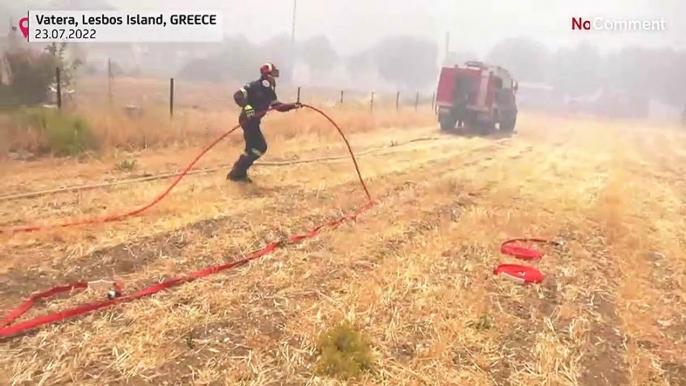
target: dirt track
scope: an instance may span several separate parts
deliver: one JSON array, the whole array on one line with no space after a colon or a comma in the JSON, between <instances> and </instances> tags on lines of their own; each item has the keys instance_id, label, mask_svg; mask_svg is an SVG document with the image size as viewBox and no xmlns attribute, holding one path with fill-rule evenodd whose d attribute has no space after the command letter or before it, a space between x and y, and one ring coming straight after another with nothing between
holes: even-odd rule
<instances>
[{"instance_id":1,"label":"dirt track","mask_svg":"<svg viewBox=\"0 0 686 386\"><path fill-rule=\"evenodd\" d=\"M518 134L510 138L466 138L439 135L435 128L389 129L355 135L350 140L357 151L428 136L440 139L406 144L358 159L372 194L382 202L352 225L347 225L300 245L281 250L243 268L186 285L179 289L41 330L26 337L1 343L0 373L16 384L123 384L126 379L131 384L304 384L311 380L315 337L324 329L349 316L371 337L379 361L367 384L686 385L686 321L683 317L686 261L682 256L686 189L683 183L686 135L667 129L580 120L522 117ZM32 291L71 280L113 278L124 281L127 292L192 270L230 260L282 236L297 233L364 204L365 200L349 160L254 169L256 187L239 188L226 182L222 173L189 177L164 202L138 218L96 227L3 236L0 251L3 261L1 314L18 305ZM155 197L171 181L161 180L115 188L0 202L3 224L63 222L65 215L88 216L134 208ZM538 266L548 277L541 286L521 287L491 275L494 264L515 261L497 253L501 240L520 236L548 237L564 241L563 247L550 250ZM111 166L83 164L66 169L13 166L6 193L46 188L45 175L61 175L66 184L99 182L98 170ZM98 298L103 294L83 294L39 308L36 314ZM163 154L148 157L150 169L165 170ZM345 154L338 143L315 155ZM335 384L331 379L315 379L313 384Z\"/></svg>"}]
</instances>

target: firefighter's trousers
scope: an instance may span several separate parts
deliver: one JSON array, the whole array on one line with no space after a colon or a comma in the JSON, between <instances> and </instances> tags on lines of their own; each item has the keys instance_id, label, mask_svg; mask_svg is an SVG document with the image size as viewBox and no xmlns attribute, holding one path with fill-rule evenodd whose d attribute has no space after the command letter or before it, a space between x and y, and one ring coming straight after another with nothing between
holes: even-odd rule
<instances>
[{"instance_id":1,"label":"firefighter's trousers","mask_svg":"<svg viewBox=\"0 0 686 386\"><path fill-rule=\"evenodd\" d=\"M231 173L236 177L243 177L247 175L247 171L253 164L259 158L266 153L268 147L265 138L261 131L260 123L260 119L252 119L240 125L243 130L245 145L244 153L240 155L239 159L234 164ZM240 120L244 121L246 118L241 114Z\"/></svg>"}]
</instances>

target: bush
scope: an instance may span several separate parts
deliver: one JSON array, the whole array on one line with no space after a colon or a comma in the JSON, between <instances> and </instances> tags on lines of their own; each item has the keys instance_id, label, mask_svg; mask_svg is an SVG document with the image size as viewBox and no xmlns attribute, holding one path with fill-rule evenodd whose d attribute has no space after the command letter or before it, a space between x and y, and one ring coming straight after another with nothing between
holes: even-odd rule
<instances>
[{"instance_id":1,"label":"bush","mask_svg":"<svg viewBox=\"0 0 686 386\"><path fill-rule=\"evenodd\" d=\"M27 130L34 130L39 132L41 138L44 139L44 146L38 150L43 153L51 153L56 156L72 156L80 154L87 151L97 150L98 146L96 138L90 125L85 119L77 115L67 113L52 109L40 108L24 108L19 110L16 116L22 129Z\"/></svg>"},{"instance_id":2,"label":"bush","mask_svg":"<svg viewBox=\"0 0 686 386\"><path fill-rule=\"evenodd\" d=\"M50 86L56 82L56 68L61 68L60 83L63 88L69 88L73 83L81 61L77 59L71 62L65 60L66 43L59 44L53 43L43 50L39 51L30 48L16 47L5 53L2 59L6 63L9 77L9 85L0 90L0 106L35 106L47 102L50 90Z\"/></svg>"},{"instance_id":3,"label":"bush","mask_svg":"<svg viewBox=\"0 0 686 386\"><path fill-rule=\"evenodd\" d=\"M9 66L10 72L10 82L9 89L4 91L10 95L3 96L3 99L10 97L13 99L7 101L7 105L15 104L30 105L36 105L45 102L50 84L54 81L57 62L54 56L48 53L42 52L38 53L27 49L21 49L5 53L5 58Z\"/></svg>"},{"instance_id":4,"label":"bush","mask_svg":"<svg viewBox=\"0 0 686 386\"><path fill-rule=\"evenodd\" d=\"M365 336L359 331L348 321L344 322L324 333L320 336L317 346L320 356L317 366L316 371L322 375L333 376L346 380L352 378L356 378L364 372L372 369L374 361L369 344Z\"/></svg>"}]
</instances>

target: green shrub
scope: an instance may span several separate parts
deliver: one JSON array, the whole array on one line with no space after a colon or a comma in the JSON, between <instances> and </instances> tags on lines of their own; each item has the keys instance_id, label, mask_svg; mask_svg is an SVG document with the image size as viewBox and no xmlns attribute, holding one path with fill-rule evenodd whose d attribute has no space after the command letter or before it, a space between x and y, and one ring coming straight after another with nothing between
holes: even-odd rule
<instances>
[{"instance_id":1,"label":"green shrub","mask_svg":"<svg viewBox=\"0 0 686 386\"><path fill-rule=\"evenodd\" d=\"M7 61L10 71L10 88L12 100L6 102L18 105L37 105L45 102L48 94L50 84L55 80L55 69L58 64L57 60L52 54L45 52L37 52L27 49L19 49L5 53L5 60Z\"/></svg>"},{"instance_id":2,"label":"green shrub","mask_svg":"<svg viewBox=\"0 0 686 386\"><path fill-rule=\"evenodd\" d=\"M4 89L0 89L0 106L34 106L46 103L51 93L50 86L56 82L56 70L58 66L61 70L60 75L60 83L63 88L69 88L73 85L77 71L82 63L79 59L71 61L65 59L67 43L52 43L42 50L38 50L28 47L13 47L0 58L7 65L8 85Z\"/></svg>"},{"instance_id":3,"label":"green shrub","mask_svg":"<svg viewBox=\"0 0 686 386\"><path fill-rule=\"evenodd\" d=\"M23 108L18 111L17 116L20 124L23 129L39 131L44 139L47 147L42 151L51 153L56 156L75 156L87 151L97 150L98 146L96 138L90 125L83 117L53 109L39 108L31 107L33 108Z\"/></svg>"},{"instance_id":4,"label":"green shrub","mask_svg":"<svg viewBox=\"0 0 686 386\"><path fill-rule=\"evenodd\" d=\"M319 338L317 345L320 356L316 368L316 372L322 375L337 377L345 380L358 377L362 373L373 369L374 359L367 338L348 321L344 321L337 326L323 333Z\"/></svg>"},{"instance_id":5,"label":"green shrub","mask_svg":"<svg viewBox=\"0 0 686 386\"><path fill-rule=\"evenodd\" d=\"M124 160L122 161L116 165L116 169L120 171L124 171L129 172L135 169L137 164L137 160Z\"/></svg>"}]
</instances>

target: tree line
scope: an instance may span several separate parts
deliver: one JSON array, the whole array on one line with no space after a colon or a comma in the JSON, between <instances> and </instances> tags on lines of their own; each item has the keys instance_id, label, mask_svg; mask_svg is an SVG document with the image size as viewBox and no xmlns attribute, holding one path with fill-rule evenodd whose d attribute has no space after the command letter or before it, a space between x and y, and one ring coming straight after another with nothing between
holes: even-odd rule
<instances>
[{"instance_id":1,"label":"tree line","mask_svg":"<svg viewBox=\"0 0 686 386\"><path fill-rule=\"evenodd\" d=\"M592 93L602 88L608 88L640 95L681 107L686 103L686 52L667 48L651 48L629 46L603 55L596 46L586 43L552 49L531 38L510 38L499 41L482 59L469 52L456 51L449 54L448 61L451 65L470 60L482 60L508 68L519 81L544 83L563 93L576 96ZM434 88L444 55L435 41L409 36L386 37L362 51L346 56L339 54L324 35L296 43L296 63L306 65L315 77L327 77L335 71L345 71L353 83L364 82L365 76L372 74L401 90L420 90ZM249 79L255 76L255 69L266 56L281 64L284 76L289 77L290 40L286 34L259 44L254 44L242 37L234 37L225 41L220 52L202 59L190 60L181 70L179 75L188 78L215 81L230 79Z\"/></svg>"},{"instance_id":2,"label":"tree line","mask_svg":"<svg viewBox=\"0 0 686 386\"><path fill-rule=\"evenodd\" d=\"M365 50L345 56L338 53L327 37L321 35L296 43L296 51L295 65L305 65L313 77L322 79L342 70L348 74L353 83L362 84L368 75L372 74L400 89L417 90L432 86L437 74L438 47L434 42L411 36L399 36L383 39ZM193 59L186 63L178 74L182 78L211 81L238 80L250 79L256 76L255 69L259 67L266 58L280 65L283 77L287 79L293 74L290 61L290 39L288 35L280 35L260 44L252 43L242 36L226 38L219 52L201 59Z\"/></svg>"},{"instance_id":3,"label":"tree line","mask_svg":"<svg viewBox=\"0 0 686 386\"><path fill-rule=\"evenodd\" d=\"M495 45L485 59L508 67L520 81L538 82L547 84L564 93L574 96L588 94L602 88L612 89L646 97L678 107L683 107L686 102L686 50L679 51L669 48L649 48L637 46L628 46L615 51L603 54L598 48L588 43L581 43L575 46L558 48L552 50L532 39L517 38L504 40Z\"/></svg>"},{"instance_id":4,"label":"tree line","mask_svg":"<svg viewBox=\"0 0 686 386\"><path fill-rule=\"evenodd\" d=\"M579 96L607 88L646 97L681 108L686 104L686 51L667 48L651 48L630 46L604 54L591 44L583 43L574 46L551 49L531 38L513 38L500 41L482 58L470 52L456 51L449 54L448 61L451 65L469 60L482 60L508 68L518 81L544 83L569 96ZM327 79L338 73L347 73L349 79L346 83L366 88L365 82L371 76L384 81L394 90L431 91L435 86L443 55L436 42L418 37L400 35L384 38L364 50L348 55L339 54L326 36L318 36L296 43L296 63L307 67L314 79ZM283 34L259 44L253 43L241 36L230 37L218 45L204 47L206 57L186 60L174 75L186 79L218 82L227 81L245 81L256 77L256 70L266 58L279 64L286 82L293 73L290 68L290 37ZM0 93L18 95L26 92L27 83L36 82L39 77L32 75L28 63L40 67L37 72L49 77L54 73L48 68L54 64L55 52L45 52L45 60L38 62L24 51L19 54L6 55L5 61L9 62L14 80L0 87ZM159 59L174 54L180 49L178 44L158 45L154 56ZM46 80L41 82L41 87L30 87L33 95L42 95L42 88L47 87Z\"/></svg>"}]
</instances>

